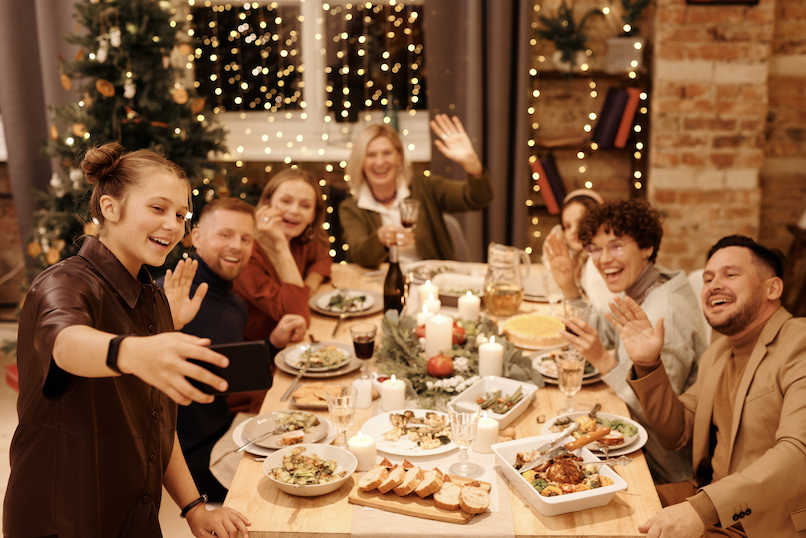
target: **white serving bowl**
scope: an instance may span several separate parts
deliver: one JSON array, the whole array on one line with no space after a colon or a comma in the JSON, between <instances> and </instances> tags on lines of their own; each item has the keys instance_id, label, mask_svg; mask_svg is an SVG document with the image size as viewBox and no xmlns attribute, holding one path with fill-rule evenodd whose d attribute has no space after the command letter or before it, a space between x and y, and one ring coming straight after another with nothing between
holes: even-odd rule
<instances>
[{"instance_id":1,"label":"white serving bowl","mask_svg":"<svg viewBox=\"0 0 806 538\"><path fill-rule=\"evenodd\" d=\"M615 482L611 485L575 493L551 497L543 497L531 485L513 466L518 452L536 449L551 440L556 434L551 434L520 439L491 445L504 475L538 512L546 516L553 516L607 505L613 498L616 492L625 490L628 486L626 481L610 468L602 465L599 475L611 478ZM585 461L595 462L600 460L584 447L574 452ZM572 436L568 437L567 441L573 440Z\"/></svg>"},{"instance_id":2,"label":"white serving bowl","mask_svg":"<svg viewBox=\"0 0 806 538\"><path fill-rule=\"evenodd\" d=\"M482 378L458 395L451 399L451 402L462 401L476 402L477 397L486 397L486 394L501 390L501 397L513 394L520 387L522 387L523 398L505 414L498 414L486 409L487 416L499 421L499 429L505 428L527 408L534 397L538 388L535 384L502 377L489 375Z\"/></svg>"},{"instance_id":3,"label":"white serving bowl","mask_svg":"<svg viewBox=\"0 0 806 538\"><path fill-rule=\"evenodd\" d=\"M279 489L291 495L308 497L327 494L337 490L350 478L357 468L357 460L353 454L346 450L336 446L319 444L299 444L279 449L265 459L262 467L264 472L271 482L275 484ZM346 471L345 476L341 479L323 484L298 486L278 481L270 476L271 470L282 466L284 457L291 454L296 447L305 447L305 454L314 454L324 460L335 460L337 464L337 472Z\"/></svg>"},{"instance_id":4,"label":"white serving bowl","mask_svg":"<svg viewBox=\"0 0 806 538\"><path fill-rule=\"evenodd\" d=\"M461 274L450 272L446 272L434 276L431 280L432 284L439 287L439 298L443 306L449 306L454 307L458 305L458 298L466 294L466 290L471 290L474 295L481 297L483 296L484 276L476 276Z\"/></svg>"}]
</instances>

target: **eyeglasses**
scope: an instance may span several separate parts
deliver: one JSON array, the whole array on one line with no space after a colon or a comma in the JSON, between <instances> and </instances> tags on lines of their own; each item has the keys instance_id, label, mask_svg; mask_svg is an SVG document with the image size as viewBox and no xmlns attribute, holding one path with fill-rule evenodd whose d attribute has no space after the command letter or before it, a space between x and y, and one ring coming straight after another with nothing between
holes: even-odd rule
<instances>
[{"instance_id":1,"label":"eyeglasses","mask_svg":"<svg viewBox=\"0 0 806 538\"><path fill-rule=\"evenodd\" d=\"M606 248L612 258L621 258L624 254L624 250L625 242L620 240L615 240L607 243ZM588 254L594 261L598 261L600 258L602 253L602 249L592 244L585 246L585 249Z\"/></svg>"}]
</instances>

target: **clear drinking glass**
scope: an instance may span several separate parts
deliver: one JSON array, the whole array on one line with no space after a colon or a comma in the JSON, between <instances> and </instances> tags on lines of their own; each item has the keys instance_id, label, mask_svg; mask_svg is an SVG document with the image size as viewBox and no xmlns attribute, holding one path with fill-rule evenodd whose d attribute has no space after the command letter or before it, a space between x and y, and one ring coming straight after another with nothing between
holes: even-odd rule
<instances>
[{"instance_id":1,"label":"clear drinking glass","mask_svg":"<svg viewBox=\"0 0 806 538\"><path fill-rule=\"evenodd\" d=\"M592 309L592 305L583 299L576 298L578 299L564 299L564 309L566 317L576 317L587 323L589 319Z\"/></svg>"},{"instance_id":2,"label":"clear drinking glass","mask_svg":"<svg viewBox=\"0 0 806 538\"><path fill-rule=\"evenodd\" d=\"M369 368L368 362L372 358L374 351L374 347L377 331L377 326L370 323L357 323L350 326L350 331L354 346L356 357L361 360L361 378L365 379L369 378L368 372Z\"/></svg>"},{"instance_id":3,"label":"clear drinking glass","mask_svg":"<svg viewBox=\"0 0 806 538\"><path fill-rule=\"evenodd\" d=\"M563 298L562 292L556 283L549 269L544 269L542 272L542 277L544 286L545 294L550 304L551 310L550 314L553 316L556 315L556 306Z\"/></svg>"},{"instance_id":4,"label":"clear drinking glass","mask_svg":"<svg viewBox=\"0 0 806 538\"><path fill-rule=\"evenodd\" d=\"M454 474L466 477L476 477L481 475L483 470L479 465L469 462L467 452L476 435L478 422L481 409L479 405L472 402L456 402L448 404L447 408L451 425L453 442L460 447L459 462L450 466L449 471Z\"/></svg>"},{"instance_id":5,"label":"clear drinking glass","mask_svg":"<svg viewBox=\"0 0 806 538\"><path fill-rule=\"evenodd\" d=\"M337 430L336 445L343 448L347 448L347 431L354 423L354 419L357 394L357 389L351 386L335 385L328 388L325 392L330 418Z\"/></svg>"},{"instance_id":6,"label":"clear drinking glass","mask_svg":"<svg viewBox=\"0 0 806 538\"><path fill-rule=\"evenodd\" d=\"M560 390L566 395L565 408L559 411L559 414L570 413L575 411L574 406L573 397L581 388L585 365L585 359L582 355L575 351L571 350L559 354L555 359L557 367L558 383Z\"/></svg>"}]
</instances>

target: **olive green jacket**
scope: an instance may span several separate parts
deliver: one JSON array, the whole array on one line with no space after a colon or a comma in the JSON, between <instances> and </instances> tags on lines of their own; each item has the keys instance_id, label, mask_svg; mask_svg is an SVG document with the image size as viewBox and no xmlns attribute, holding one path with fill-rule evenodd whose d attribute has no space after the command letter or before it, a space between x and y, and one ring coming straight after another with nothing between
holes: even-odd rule
<instances>
[{"instance_id":1,"label":"olive green jacket","mask_svg":"<svg viewBox=\"0 0 806 538\"><path fill-rule=\"evenodd\" d=\"M442 214L478 210L485 208L493 200L493 190L486 171L478 178L468 175L464 181L454 180L438 176L427 177L420 175L414 177L410 186L411 197L421 202L415 235L415 246L421 259L455 259L454 248ZM350 260L367 268L376 267L387 259L388 251L380 241L376 232L382 225L380 213L358 207L358 196L354 195L340 204L339 216L345 239L349 247L347 254Z\"/></svg>"}]
</instances>

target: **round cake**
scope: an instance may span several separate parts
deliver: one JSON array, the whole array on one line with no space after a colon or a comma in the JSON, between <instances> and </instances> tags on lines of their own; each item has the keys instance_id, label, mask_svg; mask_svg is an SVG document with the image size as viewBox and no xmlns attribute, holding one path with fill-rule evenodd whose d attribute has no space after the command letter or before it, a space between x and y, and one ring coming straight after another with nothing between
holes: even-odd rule
<instances>
[{"instance_id":1,"label":"round cake","mask_svg":"<svg viewBox=\"0 0 806 538\"><path fill-rule=\"evenodd\" d=\"M558 333L565 328L563 322L558 318L551 316L532 314L525 314L512 317L506 321L503 328L509 340L517 346L532 347L540 347L559 346L567 343L566 339Z\"/></svg>"}]
</instances>

